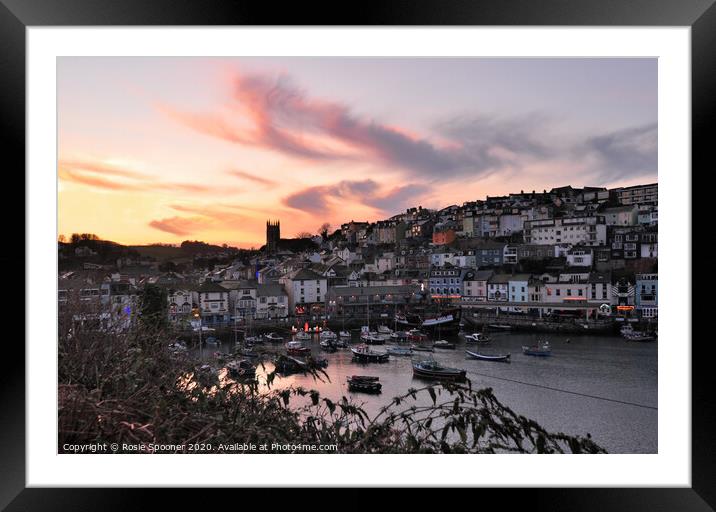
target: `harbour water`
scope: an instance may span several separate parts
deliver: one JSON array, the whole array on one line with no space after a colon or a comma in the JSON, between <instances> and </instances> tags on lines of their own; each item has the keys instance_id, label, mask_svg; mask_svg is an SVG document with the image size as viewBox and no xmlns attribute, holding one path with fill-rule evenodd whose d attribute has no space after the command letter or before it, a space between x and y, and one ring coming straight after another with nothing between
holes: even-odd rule
<instances>
[{"instance_id":1,"label":"harbour water","mask_svg":"<svg viewBox=\"0 0 716 512\"><path fill-rule=\"evenodd\" d=\"M411 387L418 388L429 382L413 378L411 362L431 358L447 366L464 369L474 388L491 387L499 400L517 413L534 419L549 431L583 435L589 433L596 442L612 453L656 453L658 449L657 424L657 343L627 343L623 338L608 336L542 335L506 332L490 334L491 342L486 345L471 343L456 335L441 337L457 344L454 350L437 349L433 352L414 352L412 357L391 356L387 363L358 364L353 361L351 351L345 349L332 353L322 352L317 337L305 344L311 347L313 355L329 360L326 370L330 381L317 381L311 375L295 374L276 379L274 387L300 386L319 391L322 396L335 400L345 396L361 404L372 416L393 397L403 394ZM346 378L355 374L379 376L383 392L379 395L368 395L348 391ZM503 363L466 359L465 348L475 351L490 353L511 353L511 363ZM540 339L548 339L552 347L552 357L532 357L522 354L522 345L534 345ZM213 349L203 348L202 357L211 360ZM389 343L372 347L379 352L394 344ZM418 402L431 403L429 395L418 397ZM268 348L283 349L281 344L267 345ZM218 350L229 351L226 343ZM356 332L352 344L359 343Z\"/></svg>"}]
</instances>

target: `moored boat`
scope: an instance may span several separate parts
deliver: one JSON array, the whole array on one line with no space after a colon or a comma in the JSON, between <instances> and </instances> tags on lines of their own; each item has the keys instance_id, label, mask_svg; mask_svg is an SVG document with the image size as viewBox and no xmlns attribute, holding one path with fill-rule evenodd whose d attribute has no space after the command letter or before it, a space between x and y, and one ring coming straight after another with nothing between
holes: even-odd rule
<instances>
[{"instance_id":1,"label":"moored boat","mask_svg":"<svg viewBox=\"0 0 716 512\"><path fill-rule=\"evenodd\" d=\"M394 331L388 327L384 325L380 325L378 328L378 333L383 334L390 334Z\"/></svg>"},{"instance_id":2,"label":"moored boat","mask_svg":"<svg viewBox=\"0 0 716 512\"><path fill-rule=\"evenodd\" d=\"M404 331L395 331L390 334L390 338L395 341L400 342L402 342L407 341L408 337L408 333Z\"/></svg>"},{"instance_id":3,"label":"moored boat","mask_svg":"<svg viewBox=\"0 0 716 512\"><path fill-rule=\"evenodd\" d=\"M469 358L480 360L498 362L510 362L510 354L485 354L466 350L466 354L467 354Z\"/></svg>"},{"instance_id":4,"label":"moored boat","mask_svg":"<svg viewBox=\"0 0 716 512\"><path fill-rule=\"evenodd\" d=\"M306 347L302 342L298 341L291 341L286 344L287 353L291 355L302 355L310 353L310 348Z\"/></svg>"},{"instance_id":5,"label":"moored boat","mask_svg":"<svg viewBox=\"0 0 716 512\"><path fill-rule=\"evenodd\" d=\"M466 376L466 370L447 367L441 365L435 361L422 361L413 364L413 372L414 376L433 379L446 380L454 380L458 381L465 380Z\"/></svg>"},{"instance_id":6,"label":"moored boat","mask_svg":"<svg viewBox=\"0 0 716 512\"><path fill-rule=\"evenodd\" d=\"M302 341L306 341L311 340L311 335L308 333L304 331L298 331L298 332L294 334L294 339L297 340Z\"/></svg>"},{"instance_id":7,"label":"moored boat","mask_svg":"<svg viewBox=\"0 0 716 512\"><path fill-rule=\"evenodd\" d=\"M370 393L381 393L382 385L379 381L379 377L367 376L359 376L355 375L347 378L348 387L350 391Z\"/></svg>"},{"instance_id":8,"label":"moored boat","mask_svg":"<svg viewBox=\"0 0 716 512\"><path fill-rule=\"evenodd\" d=\"M481 343L487 343L491 340L488 336L483 333L477 332L478 333L469 334L464 336L466 342Z\"/></svg>"},{"instance_id":9,"label":"moored boat","mask_svg":"<svg viewBox=\"0 0 716 512\"><path fill-rule=\"evenodd\" d=\"M377 352L372 350L369 346L365 345L359 345L359 346L351 348L351 350L355 359L360 362L383 362L388 361L390 355L386 352Z\"/></svg>"},{"instance_id":10,"label":"moored boat","mask_svg":"<svg viewBox=\"0 0 716 512\"><path fill-rule=\"evenodd\" d=\"M394 356L411 356L412 354L412 349L408 348L400 347L388 347L386 350L387 353Z\"/></svg>"},{"instance_id":11,"label":"moored boat","mask_svg":"<svg viewBox=\"0 0 716 512\"><path fill-rule=\"evenodd\" d=\"M330 340L324 340L320 342L321 349L325 351L330 353L338 351L337 350L337 346Z\"/></svg>"},{"instance_id":12,"label":"moored boat","mask_svg":"<svg viewBox=\"0 0 716 512\"><path fill-rule=\"evenodd\" d=\"M433 343L433 347L435 348L446 349L455 349L455 344L449 342L445 340L438 340Z\"/></svg>"},{"instance_id":13,"label":"moored boat","mask_svg":"<svg viewBox=\"0 0 716 512\"><path fill-rule=\"evenodd\" d=\"M226 364L229 374L233 378L253 378L255 375L256 369L254 365L248 361L243 359L241 360L235 360L230 362Z\"/></svg>"},{"instance_id":14,"label":"moored boat","mask_svg":"<svg viewBox=\"0 0 716 512\"><path fill-rule=\"evenodd\" d=\"M304 372L308 370L308 364L304 361L301 360L294 357L283 355L279 355L274 362L276 369L279 373L287 374L297 372Z\"/></svg>"},{"instance_id":15,"label":"moored boat","mask_svg":"<svg viewBox=\"0 0 716 512\"><path fill-rule=\"evenodd\" d=\"M623 337L628 341L635 341L639 342L654 341L656 337L645 332L635 330L631 324L628 324L622 327L620 331Z\"/></svg>"},{"instance_id":16,"label":"moored boat","mask_svg":"<svg viewBox=\"0 0 716 512\"><path fill-rule=\"evenodd\" d=\"M327 328L320 333L319 338L322 340L333 340L337 339L338 336L334 332Z\"/></svg>"},{"instance_id":17,"label":"moored boat","mask_svg":"<svg viewBox=\"0 0 716 512\"><path fill-rule=\"evenodd\" d=\"M489 324L486 326L490 329L500 331L511 330L513 326L506 324Z\"/></svg>"},{"instance_id":18,"label":"moored boat","mask_svg":"<svg viewBox=\"0 0 716 512\"><path fill-rule=\"evenodd\" d=\"M339 337L342 338L351 338L352 336L350 332L348 331L343 330L339 332Z\"/></svg>"},{"instance_id":19,"label":"moored boat","mask_svg":"<svg viewBox=\"0 0 716 512\"><path fill-rule=\"evenodd\" d=\"M427 340L427 335L419 330L417 329L412 329L408 331L407 332L407 339L410 341L416 341L418 342Z\"/></svg>"},{"instance_id":20,"label":"moored boat","mask_svg":"<svg viewBox=\"0 0 716 512\"><path fill-rule=\"evenodd\" d=\"M283 342L284 338L278 334L274 332L271 332L263 336L265 339L271 342Z\"/></svg>"},{"instance_id":21,"label":"moored boat","mask_svg":"<svg viewBox=\"0 0 716 512\"><path fill-rule=\"evenodd\" d=\"M409 347L414 351L430 352L434 352L434 348L432 346L418 345L413 344Z\"/></svg>"},{"instance_id":22,"label":"moored boat","mask_svg":"<svg viewBox=\"0 0 716 512\"><path fill-rule=\"evenodd\" d=\"M551 356L551 349L550 345L548 341L538 341L537 345L529 346L522 346L523 354L533 356L544 357Z\"/></svg>"},{"instance_id":23,"label":"moored boat","mask_svg":"<svg viewBox=\"0 0 716 512\"><path fill-rule=\"evenodd\" d=\"M373 332L363 332L360 337L361 341L368 344L385 344L385 338L377 333Z\"/></svg>"}]
</instances>

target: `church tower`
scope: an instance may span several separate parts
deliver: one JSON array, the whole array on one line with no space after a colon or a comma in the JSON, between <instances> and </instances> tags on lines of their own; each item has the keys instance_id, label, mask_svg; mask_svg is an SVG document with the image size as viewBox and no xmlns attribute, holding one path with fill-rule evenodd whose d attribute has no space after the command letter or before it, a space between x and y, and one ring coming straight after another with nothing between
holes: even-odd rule
<instances>
[{"instance_id":1,"label":"church tower","mask_svg":"<svg viewBox=\"0 0 716 512\"><path fill-rule=\"evenodd\" d=\"M267 253L275 253L277 249L280 238L280 221L267 221L266 226L266 249Z\"/></svg>"}]
</instances>

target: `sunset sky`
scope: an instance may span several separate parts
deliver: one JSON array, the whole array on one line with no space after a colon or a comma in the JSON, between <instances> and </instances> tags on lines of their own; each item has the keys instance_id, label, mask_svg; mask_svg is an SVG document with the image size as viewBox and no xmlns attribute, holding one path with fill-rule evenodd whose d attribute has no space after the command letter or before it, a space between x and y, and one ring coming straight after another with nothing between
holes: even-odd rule
<instances>
[{"instance_id":1,"label":"sunset sky","mask_svg":"<svg viewBox=\"0 0 716 512\"><path fill-rule=\"evenodd\" d=\"M283 238L303 231L316 232L321 224L387 218L411 206L437 208L494 195L566 185L617 186L657 181L657 59L271 58L64 58L58 58L59 194L59 233L88 232L125 244L176 243L188 239L246 247L263 245L266 219L280 219Z\"/></svg>"}]
</instances>

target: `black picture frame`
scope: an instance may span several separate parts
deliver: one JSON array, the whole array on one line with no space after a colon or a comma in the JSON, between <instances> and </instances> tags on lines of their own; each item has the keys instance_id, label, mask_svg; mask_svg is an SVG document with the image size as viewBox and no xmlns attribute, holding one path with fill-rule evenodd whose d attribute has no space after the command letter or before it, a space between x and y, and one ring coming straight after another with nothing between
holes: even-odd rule
<instances>
[{"instance_id":1,"label":"black picture frame","mask_svg":"<svg viewBox=\"0 0 716 512\"><path fill-rule=\"evenodd\" d=\"M692 168L715 169L715 160L709 135L716 124L716 7L713 0L505 0L483 1L451 0L387 0L360 4L276 3L242 1L155 0L0 0L0 124L3 128L2 144L7 162L14 162L14 173L6 169L6 181L16 179L14 197L24 190L25 144L25 29L32 26L135 25L507 25L604 26L691 26L692 72ZM711 510L716 509L716 444L714 440L716 409L713 398L714 382L707 343L692 344L692 488L588 489L529 489L531 508L554 510ZM25 487L25 353L17 342L4 353L8 361L0 375L0 508L15 510L71 509L76 510L126 509L143 502L139 491L114 489L38 489ZM19 244L19 234L13 247L3 250L0 259L9 279L2 303L16 319L19 300L14 290L25 290L21 277L26 271L24 244ZM693 319L706 317L706 304L693 301ZM225 493L205 496L204 507L217 498L225 499ZM496 493L479 490L483 504ZM13 225L25 236L25 226L14 219ZM26 322L36 312L25 310ZM687 336L670 342L688 343ZM679 319L687 326L691 319ZM172 493L182 499L183 493ZM515 490L510 495L524 494Z\"/></svg>"}]
</instances>

